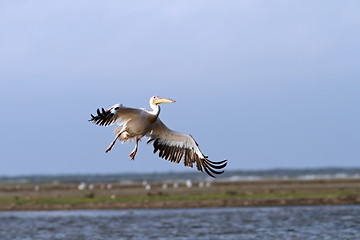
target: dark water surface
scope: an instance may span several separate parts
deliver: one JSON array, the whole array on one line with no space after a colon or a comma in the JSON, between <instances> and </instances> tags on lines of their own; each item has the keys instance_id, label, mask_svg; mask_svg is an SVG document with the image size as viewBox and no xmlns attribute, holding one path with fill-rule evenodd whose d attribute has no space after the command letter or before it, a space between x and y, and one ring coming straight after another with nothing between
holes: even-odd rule
<instances>
[{"instance_id":1,"label":"dark water surface","mask_svg":"<svg viewBox=\"0 0 360 240\"><path fill-rule=\"evenodd\" d=\"M119 239L137 239L141 240L150 239L179 239L183 240L206 239L232 239L236 240L243 239L269 239L273 240L284 239L323 239L350 240L360 239L360 206L309 206L305 207L265 207L231 208L176 209L144 210L96 210L74 211L32 211L0 212L0 240L61 239L107 239L112 240Z\"/></svg>"}]
</instances>

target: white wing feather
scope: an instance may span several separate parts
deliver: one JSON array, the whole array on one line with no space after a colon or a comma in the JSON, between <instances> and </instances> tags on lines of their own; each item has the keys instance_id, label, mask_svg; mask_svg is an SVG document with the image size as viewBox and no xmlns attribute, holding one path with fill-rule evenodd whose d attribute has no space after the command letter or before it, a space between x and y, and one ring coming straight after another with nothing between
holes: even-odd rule
<instances>
[{"instance_id":1,"label":"white wing feather","mask_svg":"<svg viewBox=\"0 0 360 240\"><path fill-rule=\"evenodd\" d=\"M125 122L132 118L134 118L144 112L144 110L140 109L131 108L125 107L121 104L116 104L106 110L103 107L101 110L97 108L97 116L95 116L91 114L91 119L88 121L91 121L98 125L102 126L106 126L114 124L117 121L119 121L118 124L121 125Z\"/></svg>"}]
</instances>

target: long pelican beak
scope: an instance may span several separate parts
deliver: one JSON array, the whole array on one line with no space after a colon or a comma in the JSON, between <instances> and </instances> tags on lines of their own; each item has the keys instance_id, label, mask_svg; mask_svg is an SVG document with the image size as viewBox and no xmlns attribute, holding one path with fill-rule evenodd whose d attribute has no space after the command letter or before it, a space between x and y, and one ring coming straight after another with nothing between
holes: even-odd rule
<instances>
[{"instance_id":1,"label":"long pelican beak","mask_svg":"<svg viewBox=\"0 0 360 240\"><path fill-rule=\"evenodd\" d=\"M155 101L154 100L154 104L165 103L171 103L175 102L175 100L164 98L157 97Z\"/></svg>"}]
</instances>

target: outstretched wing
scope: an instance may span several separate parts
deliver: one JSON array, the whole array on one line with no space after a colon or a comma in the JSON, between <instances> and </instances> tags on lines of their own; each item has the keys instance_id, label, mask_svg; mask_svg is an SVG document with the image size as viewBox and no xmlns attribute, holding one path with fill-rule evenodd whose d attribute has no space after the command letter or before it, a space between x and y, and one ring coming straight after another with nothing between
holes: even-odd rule
<instances>
[{"instance_id":1,"label":"outstretched wing","mask_svg":"<svg viewBox=\"0 0 360 240\"><path fill-rule=\"evenodd\" d=\"M149 135L148 143L153 142L154 149L154 153L159 152L159 157L166 159L172 162L179 163L184 158L184 165L189 167L193 167L194 162L198 170L202 172L206 171L205 172L212 177L214 177L213 173L214 174L220 174L225 171L217 171L224 168L227 164L227 159L219 162L214 162L209 160L208 157L203 155L198 146L198 145L191 135L186 134L177 132L172 130L168 128L163 124L159 118L158 118L154 127L152 131Z\"/></svg>"},{"instance_id":2,"label":"outstretched wing","mask_svg":"<svg viewBox=\"0 0 360 240\"><path fill-rule=\"evenodd\" d=\"M121 104L116 104L106 110L103 107L100 111L100 109L97 109L97 115L95 116L91 114L91 118L89 121L101 126L107 126L113 124L117 121L120 120L119 122L120 126L123 122L135 117L143 112L143 110L139 109L125 107Z\"/></svg>"}]
</instances>

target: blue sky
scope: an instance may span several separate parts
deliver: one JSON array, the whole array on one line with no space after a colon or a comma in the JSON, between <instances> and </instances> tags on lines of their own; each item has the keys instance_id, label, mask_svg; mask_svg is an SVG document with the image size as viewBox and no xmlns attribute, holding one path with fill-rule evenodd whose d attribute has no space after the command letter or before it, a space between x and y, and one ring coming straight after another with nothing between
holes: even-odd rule
<instances>
[{"instance_id":1,"label":"blue sky","mask_svg":"<svg viewBox=\"0 0 360 240\"><path fill-rule=\"evenodd\" d=\"M302 168L335 166L360 167L360 93L360 46L360 1L262 1L258 0L220 1L68 1L39 1L1 1L0 6L0 54L1 160L0 175L75 173L104 173L194 171L159 158L152 154L152 146L141 142L136 160L132 163L128 156L134 145L116 144L112 151L105 155L105 149L113 139L113 127L99 127L87 121L98 107L109 107L116 103L134 107L148 107L148 99L153 95L176 99L176 104L162 104L161 119L172 129L192 134L205 154L213 160L229 159L228 169Z\"/></svg>"}]
</instances>

